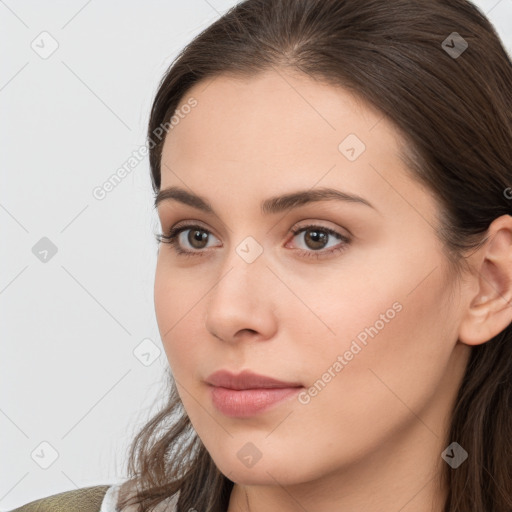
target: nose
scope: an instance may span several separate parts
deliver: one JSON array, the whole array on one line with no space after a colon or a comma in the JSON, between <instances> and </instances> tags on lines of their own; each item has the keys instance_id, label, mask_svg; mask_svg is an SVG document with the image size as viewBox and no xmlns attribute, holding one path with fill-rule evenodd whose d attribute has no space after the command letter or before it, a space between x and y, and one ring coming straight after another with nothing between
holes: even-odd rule
<instances>
[{"instance_id":1,"label":"nose","mask_svg":"<svg viewBox=\"0 0 512 512\"><path fill-rule=\"evenodd\" d=\"M271 339L277 328L277 304L275 300L276 278L267 266L263 253L255 261L248 263L241 258L233 248L233 253L225 262L215 284L206 299L206 315L205 319L206 329L215 337L226 342L238 342L242 339Z\"/></svg>"}]
</instances>

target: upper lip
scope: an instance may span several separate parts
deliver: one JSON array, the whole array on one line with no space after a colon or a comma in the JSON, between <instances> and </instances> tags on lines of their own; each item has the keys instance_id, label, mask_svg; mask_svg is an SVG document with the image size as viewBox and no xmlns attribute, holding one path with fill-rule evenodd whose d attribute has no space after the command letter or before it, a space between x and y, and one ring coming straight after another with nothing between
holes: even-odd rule
<instances>
[{"instance_id":1,"label":"upper lip","mask_svg":"<svg viewBox=\"0 0 512 512\"><path fill-rule=\"evenodd\" d=\"M211 374L205 381L209 384L214 386L227 388L237 390L264 388L277 388L302 387L302 384L295 382L288 382L282 381L263 375L257 374L251 371L246 370L238 374L232 373L226 370L220 370Z\"/></svg>"}]
</instances>

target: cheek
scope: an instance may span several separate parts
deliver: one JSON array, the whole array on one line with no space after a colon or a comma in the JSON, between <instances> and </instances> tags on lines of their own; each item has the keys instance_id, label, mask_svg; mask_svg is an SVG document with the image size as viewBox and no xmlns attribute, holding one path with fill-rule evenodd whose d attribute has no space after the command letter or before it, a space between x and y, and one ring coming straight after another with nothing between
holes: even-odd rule
<instances>
[{"instance_id":1,"label":"cheek","mask_svg":"<svg viewBox=\"0 0 512 512\"><path fill-rule=\"evenodd\" d=\"M323 299L318 307L323 319L335 332L304 343L303 360L307 362L302 372L309 377L307 396L303 396L304 414L300 421L313 423L323 416L327 430L358 440L363 434L369 443L382 439L383 432L390 432L406 422L416 420L412 410L419 414L431 400L447 369L455 341L455 332L451 318L449 283L439 267L425 279L424 265L403 269L400 279L395 279L393 273L365 274L365 287L354 278L346 279L344 291L329 294L331 301Z\"/></svg>"},{"instance_id":2,"label":"cheek","mask_svg":"<svg viewBox=\"0 0 512 512\"><path fill-rule=\"evenodd\" d=\"M194 365L194 354L198 353L195 348L201 338L198 332L193 331L198 323L194 318L195 308L200 307L200 301L205 292L201 287L195 286L176 269L171 268L165 264L165 258L159 256L155 275L154 294L155 313L162 342L172 373L178 377L181 373L185 373L188 367Z\"/></svg>"}]
</instances>

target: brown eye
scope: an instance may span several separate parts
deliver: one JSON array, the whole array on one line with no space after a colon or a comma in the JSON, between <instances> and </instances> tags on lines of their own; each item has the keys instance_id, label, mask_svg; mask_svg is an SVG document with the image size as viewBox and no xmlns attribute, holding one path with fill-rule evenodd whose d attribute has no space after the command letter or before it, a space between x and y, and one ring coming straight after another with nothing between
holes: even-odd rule
<instances>
[{"instance_id":1,"label":"brown eye","mask_svg":"<svg viewBox=\"0 0 512 512\"><path fill-rule=\"evenodd\" d=\"M311 249L316 250L323 249L327 243L329 237L326 233L321 230L315 229L305 229L305 235L304 240L307 246Z\"/></svg>"},{"instance_id":2,"label":"brown eye","mask_svg":"<svg viewBox=\"0 0 512 512\"><path fill-rule=\"evenodd\" d=\"M187 256L197 255L202 256L207 252L206 250L210 235L216 238L211 232L199 225L182 225L173 228L166 234L161 234L157 235L157 241L168 244L180 255L189 255ZM186 232L187 236L182 236Z\"/></svg>"},{"instance_id":3,"label":"brown eye","mask_svg":"<svg viewBox=\"0 0 512 512\"><path fill-rule=\"evenodd\" d=\"M187 241L193 249L202 249L206 247L208 235L206 231L198 229L187 229L188 232Z\"/></svg>"},{"instance_id":4,"label":"brown eye","mask_svg":"<svg viewBox=\"0 0 512 512\"><path fill-rule=\"evenodd\" d=\"M337 252L345 250L350 243L350 239L347 237L329 228L315 225L309 225L293 229L294 239L298 239L299 243L293 242L299 246L299 253L304 256L318 258L332 255ZM335 243L330 243L331 241Z\"/></svg>"}]
</instances>

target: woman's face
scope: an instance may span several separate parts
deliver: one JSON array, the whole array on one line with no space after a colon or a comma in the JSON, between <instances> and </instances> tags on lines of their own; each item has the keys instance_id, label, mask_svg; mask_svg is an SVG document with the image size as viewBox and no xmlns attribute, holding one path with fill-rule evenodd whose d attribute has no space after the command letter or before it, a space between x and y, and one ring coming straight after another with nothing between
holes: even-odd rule
<instances>
[{"instance_id":1,"label":"woman's face","mask_svg":"<svg viewBox=\"0 0 512 512\"><path fill-rule=\"evenodd\" d=\"M409 177L399 155L399 135L383 116L342 89L315 82L308 77L272 71L246 80L224 77L194 86L180 104L184 106L192 96L197 101L167 135L163 151L161 191L173 186L210 204L211 212L168 196L157 204L164 235L176 226L185 228L175 239L177 246L162 242L159 250L155 284L156 315L166 354L185 408L194 427L219 469L233 481L275 485L305 482L385 456L389 471L434 445L432 457L439 458L450 409L466 364L469 347L456 342L463 309L454 290L458 285L435 234L437 208L432 195ZM216 391L204 381L217 369L237 373L247 370L300 386L270 406L258 409L265 397L277 397L279 392ZM326 188L362 199L355 199L307 197ZM299 193L305 196L293 201L275 199ZM407 441L408 452L399 449Z\"/></svg>"}]
</instances>

